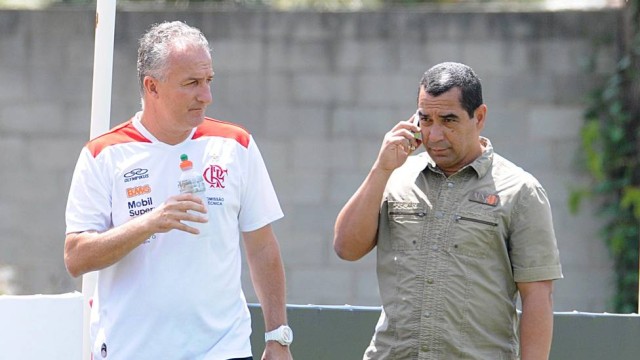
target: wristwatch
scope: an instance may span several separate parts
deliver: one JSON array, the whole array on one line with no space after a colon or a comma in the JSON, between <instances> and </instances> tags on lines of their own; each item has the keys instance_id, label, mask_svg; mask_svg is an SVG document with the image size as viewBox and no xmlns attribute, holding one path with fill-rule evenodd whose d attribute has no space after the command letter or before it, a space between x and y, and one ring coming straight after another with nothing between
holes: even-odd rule
<instances>
[{"instance_id":1,"label":"wristwatch","mask_svg":"<svg viewBox=\"0 0 640 360\"><path fill-rule=\"evenodd\" d=\"M277 341L282 345L287 346L291 344L293 340L293 331L289 326L285 325L281 325L281 326L274 330L265 333L265 342L270 341Z\"/></svg>"}]
</instances>

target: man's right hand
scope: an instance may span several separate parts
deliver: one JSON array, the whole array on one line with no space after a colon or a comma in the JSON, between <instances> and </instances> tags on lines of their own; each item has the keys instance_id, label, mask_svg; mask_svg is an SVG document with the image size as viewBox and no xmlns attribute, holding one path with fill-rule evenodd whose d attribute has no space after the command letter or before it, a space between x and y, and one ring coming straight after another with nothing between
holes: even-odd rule
<instances>
[{"instance_id":1,"label":"man's right hand","mask_svg":"<svg viewBox=\"0 0 640 360\"><path fill-rule=\"evenodd\" d=\"M404 164L411 152L421 145L421 141L415 138L414 133L419 131L419 128L411 122L411 119L406 121L402 121L395 125L385 136L377 159L374 168L387 172L391 172L397 168Z\"/></svg>"},{"instance_id":2,"label":"man's right hand","mask_svg":"<svg viewBox=\"0 0 640 360\"><path fill-rule=\"evenodd\" d=\"M156 229L152 233L164 233L174 229L184 231L193 234L197 234L197 230L183 223L186 221L204 223L208 221L206 217L193 213L193 211L206 215L207 209L198 196L191 194L180 194L168 198L164 203L150 212L146 220L152 229Z\"/></svg>"}]
</instances>

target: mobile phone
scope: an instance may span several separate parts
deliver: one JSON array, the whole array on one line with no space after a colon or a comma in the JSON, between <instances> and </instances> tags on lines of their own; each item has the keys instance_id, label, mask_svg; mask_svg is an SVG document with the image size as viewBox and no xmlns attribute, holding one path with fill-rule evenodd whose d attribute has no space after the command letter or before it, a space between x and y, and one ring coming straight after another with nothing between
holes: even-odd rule
<instances>
[{"instance_id":1,"label":"mobile phone","mask_svg":"<svg viewBox=\"0 0 640 360\"><path fill-rule=\"evenodd\" d=\"M419 124L420 124L419 110L416 110L412 120L412 123L419 128L420 128ZM421 132L419 131L414 133L414 138L417 140L421 140Z\"/></svg>"}]
</instances>

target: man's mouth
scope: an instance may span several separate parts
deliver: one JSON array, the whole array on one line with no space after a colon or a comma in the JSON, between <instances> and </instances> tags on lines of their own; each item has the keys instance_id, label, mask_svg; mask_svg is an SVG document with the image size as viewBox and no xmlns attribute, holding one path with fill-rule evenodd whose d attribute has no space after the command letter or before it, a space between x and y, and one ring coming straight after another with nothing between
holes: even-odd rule
<instances>
[{"instance_id":1,"label":"man's mouth","mask_svg":"<svg viewBox=\"0 0 640 360\"><path fill-rule=\"evenodd\" d=\"M448 148L438 147L428 147L428 148L431 152L438 153L446 152Z\"/></svg>"}]
</instances>

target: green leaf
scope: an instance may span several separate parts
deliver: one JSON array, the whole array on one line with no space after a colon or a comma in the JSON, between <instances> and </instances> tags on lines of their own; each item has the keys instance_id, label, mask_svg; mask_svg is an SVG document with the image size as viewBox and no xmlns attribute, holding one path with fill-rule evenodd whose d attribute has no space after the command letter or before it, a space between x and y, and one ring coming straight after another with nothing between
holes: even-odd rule
<instances>
[{"instance_id":1,"label":"green leaf","mask_svg":"<svg viewBox=\"0 0 640 360\"><path fill-rule=\"evenodd\" d=\"M578 214L583 199L591 196L588 190L583 188L578 188L570 191L568 204L569 210L571 214Z\"/></svg>"},{"instance_id":2,"label":"green leaf","mask_svg":"<svg viewBox=\"0 0 640 360\"><path fill-rule=\"evenodd\" d=\"M638 220L640 220L640 187L628 187L623 190L623 195L621 199L620 204L623 209L632 209L634 217Z\"/></svg>"}]
</instances>

